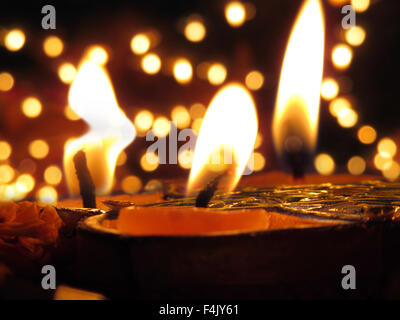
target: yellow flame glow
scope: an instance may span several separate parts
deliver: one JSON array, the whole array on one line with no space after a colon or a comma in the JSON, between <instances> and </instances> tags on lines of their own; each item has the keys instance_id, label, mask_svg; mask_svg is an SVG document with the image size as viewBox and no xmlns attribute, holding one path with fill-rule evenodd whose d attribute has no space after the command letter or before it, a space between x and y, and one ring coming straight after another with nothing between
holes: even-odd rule
<instances>
[{"instance_id":1,"label":"yellow flame glow","mask_svg":"<svg viewBox=\"0 0 400 320\"><path fill-rule=\"evenodd\" d=\"M254 102L250 94L245 87L237 83L232 83L223 87L216 95L211 102L203 119L196 145L194 156L187 189L189 194L208 183L215 177L219 175L223 172L227 172L226 179L223 184L226 191L232 191L238 183L253 150L258 130L258 123L257 114ZM222 153L225 157L213 157Z\"/></svg>"},{"instance_id":2,"label":"yellow flame glow","mask_svg":"<svg viewBox=\"0 0 400 320\"><path fill-rule=\"evenodd\" d=\"M320 96L320 91L323 69L324 45L324 19L321 4L319 0L307 0L303 6L292 30L286 50L281 73L278 94L274 114L272 131L275 147L280 155L281 154L288 139L293 137L302 142L309 151L314 149L317 137Z\"/></svg>"},{"instance_id":3,"label":"yellow flame glow","mask_svg":"<svg viewBox=\"0 0 400 320\"><path fill-rule=\"evenodd\" d=\"M89 170L92 176L96 189L96 194L104 194L111 191L113 184L113 178L117 159L120 153L134 140L136 133L135 128L118 105L111 82L104 68L91 61L84 61L80 67L76 77L70 88L69 95L69 104L74 111L89 125L89 131L81 137L67 141L64 150L64 164L65 176L70 193L73 195L79 194L79 184L75 172L73 160L74 155L80 150L85 150Z\"/></svg>"}]
</instances>

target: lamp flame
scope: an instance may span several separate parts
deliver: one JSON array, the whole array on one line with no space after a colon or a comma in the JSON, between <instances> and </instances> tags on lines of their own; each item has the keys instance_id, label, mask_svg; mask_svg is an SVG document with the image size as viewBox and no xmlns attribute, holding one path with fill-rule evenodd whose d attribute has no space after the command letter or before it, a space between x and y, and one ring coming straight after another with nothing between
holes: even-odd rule
<instances>
[{"instance_id":1,"label":"lamp flame","mask_svg":"<svg viewBox=\"0 0 400 320\"><path fill-rule=\"evenodd\" d=\"M236 83L232 83L223 87L212 100L204 117L196 144L195 151L187 188L189 194L198 189L203 187L217 176L224 174L223 187L224 191L232 191L239 181L253 150L258 130L258 123L257 114L254 102L250 94L241 84Z\"/></svg>"},{"instance_id":2,"label":"lamp flame","mask_svg":"<svg viewBox=\"0 0 400 320\"><path fill-rule=\"evenodd\" d=\"M302 150L310 153L314 150L317 138L320 96L320 88L322 79L324 51L324 19L320 0L306 0L297 18L288 42L281 72L279 87L272 125L272 132L275 147L279 155L289 152L295 152Z\"/></svg>"},{"instance_id":3,"label":"lamp flame","mask_svg":"<svg viewBox=\"0 0 400 320\"><path fill-rule=\"evenodd\" d=\"M135 128L118 105L112 85L105 69L99 65L86 59L81 65L75 79L70 88L69 95L69 102L70 106L89 126L89 131L84 135L76 139L68 140L64 148L64 167L66 179L69 191L73 195L79 194L79 183L76 176L73 160L74 155L80 150L85 150L88 167L96 187L96 194L105 194L111 191L113 184L113 180L117 158L122 151L134 140L136 133Z\"/></svg>"}]
</instances>

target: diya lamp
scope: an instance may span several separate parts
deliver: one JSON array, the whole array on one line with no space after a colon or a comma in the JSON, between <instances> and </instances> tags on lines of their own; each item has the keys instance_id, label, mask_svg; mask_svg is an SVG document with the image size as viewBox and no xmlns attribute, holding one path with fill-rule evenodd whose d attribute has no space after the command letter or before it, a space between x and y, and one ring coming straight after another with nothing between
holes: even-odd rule
<instances>
[{"instance_id":1,"label":"diya lamp","mask_svg":"<svg viewBox=\"0 0 400 320\"><path fill-rule=\"evenodd\" d=\"M350 296L368 296L370 287L375 292L383 288L382 279L394 270L387 268L400 265L392 255L400 246L400 242L396 234L399 228L397 210L392 207L390 197L380 198L372 196L392 190L378 181L356 185L267 186L268 176L264 176L264 187L243 186L235 190L252 151L258 127L254 103L245 89L238 84L230 84L223 88L211 102L200 130L187 189L187 196L180 199L162 201L162 194L133 196L126 202L118 201L124 198L103 197L112 208L107 212L84 210L85 219L81 215L73 222L78 223L77 236L76 281L83 285L103 292L110 297L159 298L195 298L338 297L344 294L340 286L342 266L351 264L357 268L358 292L346 292ZM300 12L290 37L283 64L272 130L277 152L290 167L296 180L304 176L317 139L319 106L319 92L323 67L324 32L322 8L319 0L307 0ZM106 122L94 127L101 138L89 134L68 144L66 150L65 166L70 189L80 193L89 206L93 206L93 186L102 186L100 192L106 192L111 185L110 180L96 177L97 172L109 172L112 181L114 165L119 152L134 139L134 131L118 110L112 90L105 89L113 99L99 100L86 100L92 95L97 96L103 90L80 94L72 86L70 96L71 107L82 106L82 116L100 117L100 113L113 110ZM228 164L217 162L218 171L209 160L221 154L234 160ZM88 103L93 105L93 101L97 104L105 101L104 108L84 115ZM87 161L80 151L89 142L91 147L85 149ZM74 169L81 170L79 183ZM104 79L103 74L98 71L96 80ZM85 87L86 80L79 85Z\"/></svg>"}]
</instances>

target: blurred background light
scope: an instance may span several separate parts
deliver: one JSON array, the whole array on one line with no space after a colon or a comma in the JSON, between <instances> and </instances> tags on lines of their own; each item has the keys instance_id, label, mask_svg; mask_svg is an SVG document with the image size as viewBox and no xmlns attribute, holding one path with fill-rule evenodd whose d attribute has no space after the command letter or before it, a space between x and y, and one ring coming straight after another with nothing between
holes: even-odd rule
<instances>
[{"instance_id":1,"label":"blurred background light","mask_svg":"<svg viewBox=\"0 0 400 320\"><path fill-rule=\"evenodd\" d=\"M144 72L145 72L152 75L157 73L160 71L161 67L161 60L158 55L153 53L149 53L142 58L141 62L141 66Z\"/></svg>"},{"instance_id":2,"label":"blurred background light","mask_svg":"<svg viewBox=\"0 0 400 320\"><path fill-rule=\"evenodd\" d=\"M364 29L360 26L355 26L345 31L345 36L346 40L350 45L355 46L360 46L364 41L366 37L366 33Z\"/></svg>"},{"instance_id":3,"label":"blurred background light","mask_svg":"<svg viewBox=\"0 0 400 320\"><path fill-rule=\"evenodd\" d=\"M378 143L377 147L378 151L383 157L387 157L389 158L394 157L397 151L397 146L395 142L392 139L388 138L382 138Z\"/></svg>"},{"instance_id":4,"label":"blurred background light","mask_svg":"<svg viewBox=\"0 0 400 320\"><path fill-rule=\"evenodd\" d=\"M199 42L203 40L205 38L206 34L206 29L202 21L196 20L192 20L187 22L184 29L184 34L187 39L192 42Z\"/></svg>"},{"instance_id":5,"label":"blurred background light","mask_svg":"<svg viewBox=\"0 0 400 320\"><path fill-rule=\"evenodd\" d=\"M322 81L321 88L321 97L326 100L331 100L338 96L339 90L339 86L337 82L337 81L332 78L326 78Z\"/></svg>"},{"instance_id":6,"label":"blurred background light","mask_svg":"<svg viewBox=\"0 0 400 320\"><path fill-rule=\"evenodd\" d=\"M128 194L134 194L138 192L142 189L142 182L140 178L136 176L132 175L131 175L124 177L121 183L122 191Z\"/></svg>"},{"instance_id":7,"label":"blurred background light","mask_svg":"<svg viewBox=\"0 0 400 320\"><path fill-rule=\"evenodd\" d=\"M146 53L150 48L151 43L149 37L146 35L141 33L136 35L131 39L130 45L132 52L137 55L141 55Z\"/></svg>"},{"instance_id":8,"label":"blurred background light","mask_svg":"<svg viewBox=\"0 0 400 320\"><path fill-rule=\"evenodd\" d=\"M358 156L353 156L352 159L351 157L347 163L347 165L348 171L353 175L360 175L365 172L366 167L366 163L364 159L362 157Z\"/></svg>"},{"instance_id":9,"label":"blurred background light","mask_svg":"<svg viewBox=\"0 0 400 320\"><path fill-rule=\"evenodd\" d=\"M12 152L12 148L10 144L6 141L0 140L0 161L5 160L6 160L10 157Z\"/></svg>"},{"instance_id":10,"label":"blurred background light","mask_svg":"<svg viewBox=\"0 0 400 320\"><path fill-rule=\"evenodd\" d=\"M260 71L254 70L253 70L246 75L245 79L245 83L248 89L253 90L259 90L263 85L264 81L264 77Z\"/></svg>"},{"instance_id":11,"label":"blurred background light","mask_svg":"<svg viewBox=\"0 0 400 320\"><path fill-rule=\"evenodd\" d=\"M192 165L193 159L194 154L192 150L188 149L184 149L186 150L180 152L178 155L178 164L184 169L190 169Z\"/></svg>"},{"instance_id":12,"label":"blurred background light","mask_svg":"<svg viewBox=\"0 0 400 320\"><path fill-rule=\"evenodd\" d=\"M39 189L36 196L37 200L44 203L51 204L56 202L58 198L58 194L55 188L51 186L46 186Z\"/></svg>"},{"instance_id":13,"label":"blurred background light","mask_svg":"<svg viewBox=\"0 0 400 320\"><path fill-rule=\"evenodd\" d=\"M191 81L193 72L192 66L190 62L186 59L180 58L182 59L179 59L174 63L173 70L174 77L178 83L185 84Z\"/></svg>"},{"instance_id":14,"label":"blurred background light","mask_svg":"<svg viewBox=\"0 0 400 320\"><path fill-rule=\"evenodd\" d=\"M170 124L169 120L165 117L161 117L163 116L156 118L153 124L153 128L152 129L155 135L159 137L163 137L167 136L170 130Z\"/></svg>"},{"instance_id":15,"label":"blurred background light","mask_svg":"<svg viewBox=\"0 0 400 320\"><path fill-rule=\"evenodd\" d=\"M225 80L227 75L227 71L225 66L223 64L219 63L213 63L209 68L207 73L207 77L210 84L214 85L218 85L222 84Z\"/></svg>"},{"instance_id":16,"label":"blurred background light","mask_svg":"<svg viewBox=\"0 0 400 320\"><path fill-rule=\"evenodd\" d=\"M138 131L142 132L146 132L147 131L151 128L153 124L154 118L153 114L150 111L146 110L142 110L135 116L134 123Z\"/></svg>"},{"instance_id":17,"label":"blurred background light","mask_svg":"<svg viewBox=\"0 0 400 320\"><path fill-rule=\"evenodd\" d=\"M56 165L52 165L48 167L47 167L44 172L44 179L46 182L47 183L51 185L57 185L61 182L62 178L62 173L61 169L57 166Z\"/></svg>"},{"instance_id":18,"label":"blurred background light","mask_svg":"<svg viewBox=\"0 0 400 320\"><path fill-rule=\"evenodd\" d=\"M97 64L101 66L106 64L109 58L109 56L105 48L99 45L94 45L89 48L87 55L88 59Z\"/></svg>"},{"instance_id":19,"label":"blurred background light","mask_svg":"<svg viewBox=\"0 0 400 320\"><path fill-rule=\"evenodd\" d=\"M31 142L28 147L29 152L32 157L38 159L42 159L46 157L48 155L49 151L49 146L47 142L43 140L39 139Z\"/></svg>"},{"instance_id":20,"label":"blurred background light","mask_svg":"<svg viewBox=\"0 0 400 320\"><path fill-rule=\"evenodd\" d=\"M344 128L350 128L356 125L356 124L358 120L358 116L357 112L352 109L346 108L344 108L339 111L337 116L337 120L340 126Z\"/></svg>"},{"instance_id":21,"label":"blurred background light","mask_svg":"<svg viewBox=\"0 0 400 320\"><path fill-rule=\"evenodd\" d=\"M1 72L0 75L0 91L4 91L4 92L8 91L12 89L14 84L14 79L10 73L6 72Z\"/></svg>"},{"instance_id":22,"label":"blurred background light","mask_svg":"<svg viewBox=\"0 0 400 320\"><path fill-rule=\"evenodd\" d=\"M7 164L2 164L4 165L0 165L0 184L6 184L12 181L15 175L15 171L11 166Z\"/></svg>"},{"instance_id":23,"label":"blurred background light","mask_svg":"<svg viewBox=\"0 0 400 320\"><path fill-rule=\"evenodd\" d=\"M351 63L353 56L352 48L345 44L338 44L333 48L332 53L332 61L334 65L337 69L346 69Z\"/></svg>"},{"instance_id":24,"label":"blurred background light","mask_svg":"<svg viewBox=\"0 0 400 320\"><path fill-rule=\"evenodd\" d=\"M225 7L225 16L226 20L230 26L235 27L240 27L245 22L246 18L246 11L245 7L242 2L236 1L232 1L227 3Z\"/></svg>"},{"instance_id":25,"label":"blurred background light","mask_svg":"<svg viewBox=\"0 0 400 320\"><path fill-rule=\"evenodd\" d=\"M70 63L62 63L58 69L58 74L61 81L66 84L71 84L75 78L77 71L75 67L75 66Z\"/></svg>"},{"instance_id":26,"label":"blurred background light","mask_svg":"<svg viewBox=\"0 0 400 320\"><path fill-rule=\"evenodd\" d=\"M126 163L127 159L127 155L125 151L122 151L119 155L117 159L117 161L116 165L118 166L122 166Z\"/></svg>"},{"instance_id":27,"label":"blurred background light","mask_svg":"<svg viewBox=\"0 0 400 320\"><path fill-rule=\"evenodd\" d=\"M26 38L24 33L22 30L18 29L12 29L5 35L4 42L5 47L10 51L17 51L21 49L24 46Z\"/></svg>"},{"instance_id":28,"label":"blurred background light","mask_svg":"<svg viewBox=\"0 0 400 320\"><path fill-rule=\"evenodd\" d=\"M79 115L68 105L64 108L64 114L66 118L72 121L76 121L80 119L81 119Z\"/></svg>"},{"instance_id":29,"label":"blurred background light","mask_svg":"<svg viewBox=\"0 0 400 320\"><path fill-rule=\"evenodd\" d=\"M370 4L370 0L351 0L351 4L355 11L360 13L363 12L364 12L368 9Z\"/></svg>"},{"instance_id":30,"label":"blurred background light","mask_svg":"<svg viewBox=\"0 0 400 320\"><path fill-rule=\"evenodd\" d=\"M376 130L372 127L368 125L363 125L365 126L360 127L357 133L358 138L361 143L366 144L370 144L376 141L377 134Z\"/></svg>"},{"instance_id":31,"label":"blurred background light","mask_svg":"<svg viewBox=\"0 0 400 320\"><path fill-rule=\"evenodd\" d=\"M23 100L22 105L22 110L24 115L30 118L34 118L39 116L41 114L42 110L42 105L40 101L35 97L28 97Z\"/></svg>"},{"instance_id":32,"label":"blurred background light","mask_svg":"<svg viewBox=\"0 0 400 320\"><path fill-rule=\"evenodd\" d=\"M171 112L171 119L177 123L177 127L178 129L182 129L187 128L190 124L191 119L190 116L189 112L184 106L178 105L173 108Z\"/></svg>"},{"instance_id":33,"label":"blurred background light","mask_svg":"<svg viewBox=\"0 0 400 320\"><path fill-rule=\"evenodd\" d=\"M352 106L350 102L347 98L342 97L336 98L330 102L329 107L329 111L333 117L338 117L339 113L341 110L350 109L352 108Z\"/></svg>"},{"instance_id":34,"label":"blurred background light","mask_svg":"<svg viewBox=\"0 0 400 320\"><path fill-rule=\"evenodd\" d=\"M159 160L158 155L152 152L145 152L147 153L143 154L140 160L140 164L142 169L145 171L149 172L153 171L157 169L159 165Z\"/></svg>"},{"instance_id":35,"label":"blurred background light","mask_svg":"<svg viewBox=\"0 0 400 320\"><path fill-rule=\"evenodd\" d=\"M335 169L335 163L333 159L330 155L325 153L321 153L316 156L314 160L314 164L315 168L319 174L324 175L329 175L333 173Z\"/></svg>"},{"instance_id":36,"label":"blurred background light","mask_svg":"<svg viewBox=\"0 0 400 320\"><path fill-rule=\"evenodd\" d=\"M53 58L60 56L63 51L64 47L63 41L58 37L53 35L46 37L46 38L43 43L43 49L45 53L48 57Z\"/></svg>"}]
</instances>

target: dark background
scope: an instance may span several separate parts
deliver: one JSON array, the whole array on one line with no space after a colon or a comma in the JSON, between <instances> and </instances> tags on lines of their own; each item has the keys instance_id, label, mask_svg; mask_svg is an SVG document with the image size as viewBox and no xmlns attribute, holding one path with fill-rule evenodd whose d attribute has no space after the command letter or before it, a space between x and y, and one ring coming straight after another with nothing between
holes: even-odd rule
<instances>
[{"instance_id":1,"label":"dark background","mask_svg":"<svg viewBox=\"0 0 400 320\"><path fill-rule=\"evenodd\" d=\"M131 119L140 109L147 108L157 114L169 116L171 108L179 103L188 106L197 101L207 105L218 88L195 76L190 84L185 86L179 85L170 75L162 74L151 76L144 74L139 68L139 57L133 55L129 47L131 37L145 28L156 28L161 36L161 42L154 51L164 57L187 56L194 66L205 60L219 60L228 67L228 77L225 83L232 80L243 80L248 71L257 69L264 73L265 83L262 89L253 93L259 113L259 129L264 139L260 151L266 156L267 164L264 170L278 169L279 165L275 157L270 134L272 114L283 56L290 31L302 0L278 0L274 1L252 0L257 10L255 18L246 22L241 28L232 28L226 22L224 16L225 1L207 0L158 1L147 0L143 1L36 1L32 3L21 1L8 1L1 4L0 19L0 28L20 27L26 32L27 40L24 49L13 53L0 46L0 72L4 70L11 72L16 80L15 88L9 94L0 93L0 136L15 145L12 161L19 161L26 157L26 143L32 139L47 137L51 147L49 159L42 160L62 164L63 143L69 137L82 134L86 129L84 122L70 122L63 117L69 87L59 82L56 70L59 63L66 60L77 65L85 48L90 44L99 43L112 51L107 65L120 105ZM338 71L333 68L330 57L331 48L338 42L342 42L340 24L342 17L339 7L334 7L324 1L326 24L326 45L324 77L331 76L348 85L342 94L351 94L359 117L358 125L349 129L341 128L329 113L327 103L322 100L321 105L318 148L317 152L327 152L333 156L340 171L345 171L345 164L350 157L358 153L371 161L377 145L364 146L356 138L357 129L363 124L370 124L378 130L378 137L389 136L400 142L399 91L399 0L375 0L365 13L357 14L357 23L363 26L367 34L365 42L353 50L354 56L351 66L344 71ZM127 150L128 156L128 171L147 180L156 176L160 178L186 177L189 172L174 165L162 165L155 172L147 173L141 170L138 160L150 143L137 137ZM179 20L193 13L199 14L204 18L208 34L203 42L197 43L188 42L178 30ZM22 96L36 93L41 97L44 107L43 115L37 119L28 119L16 114ZM41 47L43 39L53 33L64 40L65 50L60 58L50 59L44 55ZM41 7L47 4L55 5L57 15L57 30L43 30L41 26Z\"/></svg>"}]
</instances>

